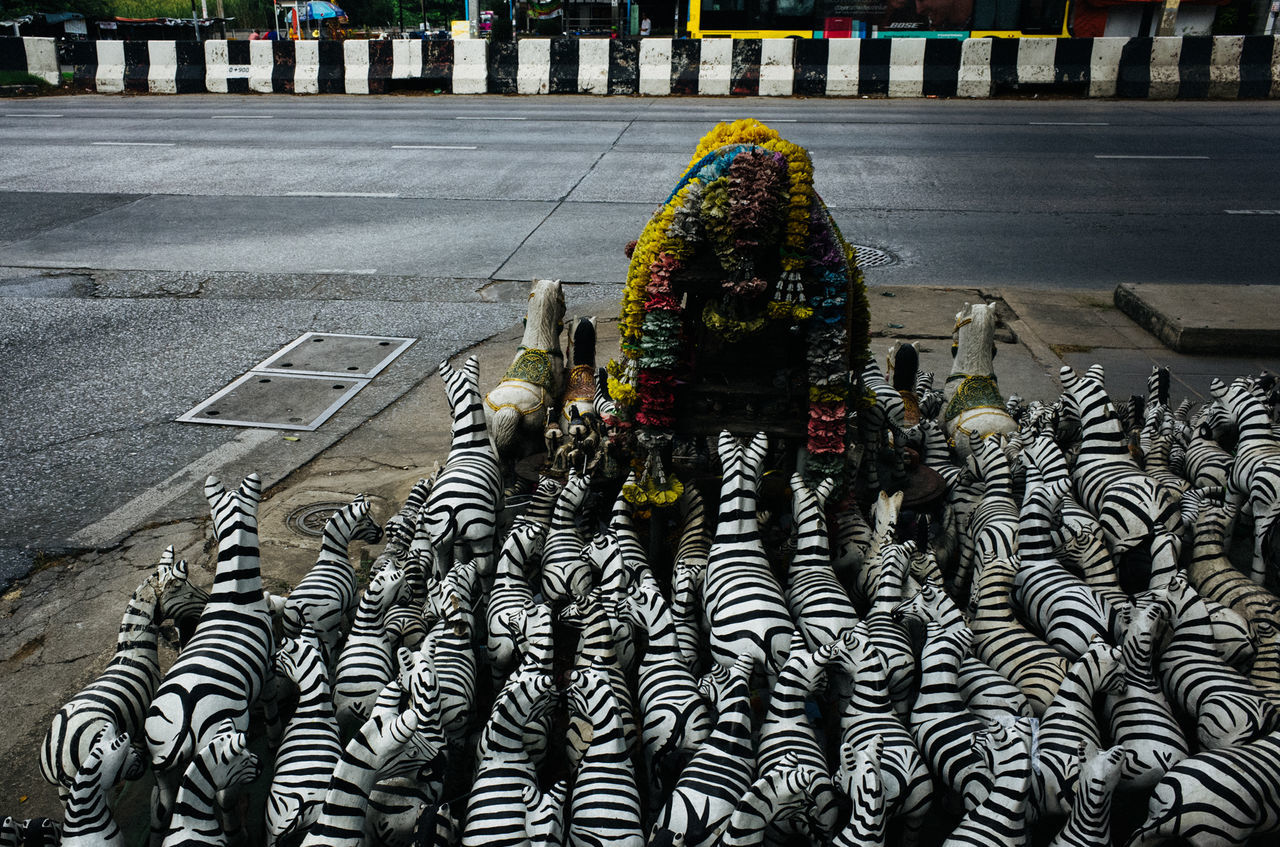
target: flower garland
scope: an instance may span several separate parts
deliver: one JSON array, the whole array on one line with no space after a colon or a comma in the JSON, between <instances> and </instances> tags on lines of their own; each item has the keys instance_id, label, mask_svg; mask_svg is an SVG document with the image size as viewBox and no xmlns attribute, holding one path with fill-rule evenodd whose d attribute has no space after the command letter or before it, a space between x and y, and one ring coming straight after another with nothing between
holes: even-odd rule
<instances>
[{"instance_id":1,"label":"flower garland","mask_svg":"<svg viewBox=\"0 0 1280 847\"><path fill-rule=\"evenodd\" d=\"M806 328L809 385L808 466L815 475L840 475L845 465L851 368L867 355L869 320L865 291L854 257L813 188L813 166L807 152L758 121L744 120L719 124L701 140L683 177L661 208L657 210L633 248L620 315L623 363L608 363L609 393L625 418L639 427L638 437L649 453L644 477L627 496L659 505L682 484L653 461L655 453L671 440L678 369L687 358L683 350L683 294L673 282L700 247L712 250L726 275L720 300L709 300L700 317L706 326L732 342L759 332L770 318ZM771 283L756 274L752 257L760 249L777 249L780 276L767 303L761 302Z\"/></svg>"}]
</instances>

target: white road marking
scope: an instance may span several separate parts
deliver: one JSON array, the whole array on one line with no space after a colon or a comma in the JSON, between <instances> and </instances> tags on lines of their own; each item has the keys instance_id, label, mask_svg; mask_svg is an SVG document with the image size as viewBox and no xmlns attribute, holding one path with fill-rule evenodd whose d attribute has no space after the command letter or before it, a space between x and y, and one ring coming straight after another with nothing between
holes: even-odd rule
<instances>
[{"instance_id":1,"label":"white road marking","mask_svg":"<svg viewBox=\"0 0 1280 847\"><path fill-rule=\"evenodd\" d=\"M158 142L121 142L102 141L98 142L91 142L92 146L136 146L159 147L171 147L176 146L176 143Z\"/></svg>"},{"instance_id":2,"label":"white road marking","mask_svg":"<svg viewBox=\"0 0 1280 847\"><path fill-rule=\"evenodd\" d=\"M1106 122L1077 122L1055 121L1033 121L1028 124L1034 126L1111 126Z\"/></svg>"},{"instance_id":3,"label":"white road marking","mask_svg":"<svg viewBox=\"0 0 1280 847\"><path fill-rule=\"evenodd\" d=\"M1163 160L1207 160L1211 157L1200 155L1112 155L1096 154L1094 158L1101 159L1140 159Z\"/></svg>"},{"instance_id":4,"label":"white road marking","mask_svg":"<svg viewBox=\"0 0 1280 847\"><path fill-rule=\"evenodd\" d=\"M377 269L354 269L332 268L323 268L310 271L310 273L329 274L371 275L377 273Z\"/></svg>"},{"instance_id":5,"label":"white road marking","mask_svg":"<svg viewBox=\"0 0 1280 847\"><path fill-rule=\"evenodd\" d=\"M413 150L421 149L424 150L477 150L478 146L450 145L392 145L390 149Z\"/></svg>"},{"instance_id":6,"label":"white road marking","mask_svg":"<svg viewBox=\"0 0 1280 847\"><path fill-rule=\"evenodd\" d=\"M52 118L60 118L65 115L58 113L7 113L3 116L13 118L43 118L47 117Z\"/></svg>"},{"instance_id":7,"label":"white road marking","mask_svg":"<svg viewBox=\"0 0 1280 847\"><path fill-rule=\"evenodd\" d=\"M793 123L798 122L798 119L768 118L757 118L762 123L768 124L775 123ZM721 118L720 122L730 123L740 119L736 117L731 118Z\"/></svg>"},{"instance_id":8,"label":"white road marking","mask_svg":"<svg viewBox=\"0 0 1280 847\"><path fill-rule=\"evenodd\" d=\"M1230 215L1280 215L1280 209L1228 209L1223 211Z\"/></svg>"},{"instance_id":9,"label":"white road marking","mask_svg":"<svg viewBox=\"0 0 1280 847\"><path fill-rule=\"evenodd\" d=\"M210 119L273 119L274 115L212 115Z\"/></svg>"},{"instance_id":10,"label":"white road marking","mask_svg":"<svg viewBox=\"0 0 1280 847\"><path fill-rule=\"evenodd\" d=\"M95 547L106 546L120 536L146 523L159 511L190 490L201 488L208 475L216 475L243 458L256 448L279 437L277 430L255 429L238 434L235 438L194 461L165 480L94 523L81 529L70 537L75 545Z\"/></svg>"},{"instance_id":11,"label":"white road marking","mask_svg":"<svg viewBox=\"0 0 1280 847\"><path fill-rule=\"evenodd\" d=\"M527 117L495 116L455 116L455 120L484 120L507 121L526 121Z\"/></svg>"},{"instance_id":12,"label":"white road marking","mask_svg":"<svg viewBox=\"0 0 1280 847\"><path fill-rule=\"evenodd\" d=\"M398 198L401 196L397 193L385 192L335 192L313 191L288 191L285 196L296 197L321 197L344 198Z\"/></svg>"}]
</instances>

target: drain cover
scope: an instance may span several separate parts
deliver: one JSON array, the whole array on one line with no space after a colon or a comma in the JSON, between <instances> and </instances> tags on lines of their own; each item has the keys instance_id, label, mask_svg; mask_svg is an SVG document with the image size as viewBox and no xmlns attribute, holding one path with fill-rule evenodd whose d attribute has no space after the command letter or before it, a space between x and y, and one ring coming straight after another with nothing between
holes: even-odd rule
<instances>
[{"instance_id":1,"label":"drain cover","mask_svg":"<svg viewBox=\"0 0 1280 847\"><path fill-rule=\"evenodd\" d=\"M286 526L300 535L310 537L323 537L324 528L331 515L348 504L333 502L321 502L300 507L292 511L285 519Z\"/></svg>"},{"instance_id":2,"label":"drain cover","mask_svg":"<svg viewBox=\"0 0 1280 847\"><path fill-rule=\"evenodd\" d=\"M178 422L186 422L309 431L314 431L368 383L368 379L251 371L178 418Z\"/></svg>"},{"instance_id":3,"label":"drain cover","mask_svg":"<svg viewBox=\"0 0 1280 847\"><path fill-rule=\"evenodd\" d=\"M860 245L851 245L858 265L862 269L885 266L897 263L897 257L886 251L871 247Z\"/></svg>"},{"instance_id":4,"label":"drain cover","mask_svg":"<svg viewBox=\"0 0 1280 847\"><path fill-rule=\"evenodd\" d=\"M257 371L295 374L343 376L370 380L417 340L413 338L370 336L307 332L253 369Z\"/></svg>"}]
</instances>

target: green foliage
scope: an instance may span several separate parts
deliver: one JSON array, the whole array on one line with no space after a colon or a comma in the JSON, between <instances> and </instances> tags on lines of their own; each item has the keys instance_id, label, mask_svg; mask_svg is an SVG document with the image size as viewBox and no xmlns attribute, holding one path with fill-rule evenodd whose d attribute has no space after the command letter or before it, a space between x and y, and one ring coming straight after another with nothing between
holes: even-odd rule
<instances>
[{"instance_id":1,"label":"green foliage","mask_svg":"<svg viewBox=\"0 0 1280 847\"><path fill-rule=\"evenodd\" d=\"M42 78L23 71L0 71L0 86L12 86L16 85L29 86L33 85L42 88L47 88L51 86L46 80Z\"/></svg>"}]
</instances>

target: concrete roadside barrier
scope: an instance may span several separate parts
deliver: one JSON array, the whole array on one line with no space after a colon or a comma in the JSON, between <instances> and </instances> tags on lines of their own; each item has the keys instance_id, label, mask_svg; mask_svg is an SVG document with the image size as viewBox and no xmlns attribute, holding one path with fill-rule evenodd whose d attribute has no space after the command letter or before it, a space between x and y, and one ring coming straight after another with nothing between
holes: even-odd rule
<instances>
[{"instance_id":1,"label":"concrete roadside barrier","mask_svg":"<svg viewBox=\"0 0 1280 847\"><path fill-rule=\"evenodd\" d=\"M794 52L796 39L761 39L759 91L760 96L791 96L793 92L794 78Z\"/></svg>"},{"instance_id":2,"label":"concrete roadside barrier","mask_svg":"<svg viewBox=\"0 0 1280 847\"><path fill-rule=\"evenodd\" d=\"M342 41L343 92L349 94L370 94L370 42L366 40L352 40Z\"/></svg>"},{"instance_id":3,"label":"concrete roadside barrier","mask_svg":"<svg viewBox=\"0 0 1280 847\"><path fill-rule=\"evenodd\" d=\"M488 91L486 55L487 42L479 39L465 39L452 42L454 51L453 94L482 94Z\"/></svg>"},{"instance_id":4,"label":"concrete roadside barrier","mask_svg":"<svg viewBox=\"0 0 1280 847\"><path fill-rule=\"evenodd\" d=\"M992 39L966 39L961 45L960 62L957 77L956 96L966 98L989 98L993 90L992 71Z\"/></svg>"},{"instance_id":5,"label":"concrete roadside barrier","mask_svg":"<svg viewBox=\"0 0 1280 847\"><path fill-rule=\"evenodd\" d=\"M99 41L95 43L97 54L97 59L94 77L94 88L99 93L123 93L125 89L124 79L125 75L125 57L124 42L114 41Z\"/></svg>"},{"instance_id":6,"label":"concrete roadside barrier","mask_svg":"<svg viewBox=\"0 0 1280 847\"><path fill-rule=\"evenodd\" d=\"M733 40L726 38L703 38L700 43L698 82L698 95L725 96L731 94L731 80L733 56Z\"/></svg>"},{"instance_id":7,"label":"concrete roadside barrier","mask_svg":"<svg viewBox=\"0 0 1280 847\"><path fill-rule=\"evenodd\" d=\"M1119 82L1121 61L1128 39L1112 37L1093 38L1092 50L1090 59L1088 97L1115 97Z\"/></svg>"},{"instance_id":8,"label":"concrete roadside barrier","mask_svg":"<svg viewBox=\"0 0 1280 847\"><path fill-rule=\"evenodd\" d=\"M579 39L576 44L578 62L577 85L579 93L598 95L606 95L610 93L609 87L610 51L611 40L603 38Z\"/></svg>"},{"instance_id":9,"label":"concrete roadside barrier","mask_svg":"<svg viewBox=\"0 0 1280 847\"><path fill-rule=\"evenodd\" d=\"M274 79L275 59L273 48L274 43L268 40L248 41L249 53L248 86L250 91L256 93L274 93Z\"/></svg>"},{"instance_id":10,"label":"concrete roadside barrier","mask_svg":"<svg viewBox=\"0 0 1280 847\"><path fill-rule=\"evenodd\" d=\"M293 82L293 94L317 94L321 92L319 84L320 72L319 41L291 41L295 64Z\"/></svg>"},{"instance_id":11,"label":"concrete roadside barrier","mask_svg":"<svg viewBox=\"0 0 1280 847\"><path fill-rule=\"evenodd\" d=\"M5 42L14 42L7 48L0 48L0 52L10 52L12 58L4 61L0 66L6 70L23 70L27 73L40 78L52 85L59 85L61 77L55 39L39 37L24 37L20 39L0 39Z\"/></svg>"},{"instance_id":12,"label":"concrete roadside barrier","mask_svg":"<svg viewBox=\"0 0 1280 847\"><path fill-rule=\"evenodd\" d=\"M640 41L639 60L639 94L650 96L666 96L672 93L671 83L672 71L671 58L672 38L647 38Z\"/></svg>"},{"instance_id":13,"label":"concrete roadside barrier","mask_svg":"<svg viewBox=\"0 0 1280 847\"><path fill-rule=\"evenodd\" d=\"M908 38L896 38L890 40L891 46L889 70L888 97L923 97L925 50L928 39Z\"/></svg>"},{"instance_id":14,"label":"concrete roadside barrier","mask_svg":"<svg viewBox=\"0 0 1280 847\"><path fill-rule=\"evenodd\" d=\"M516 94L545 94L550 92L551 55L551 40L543 39L524 39L517 42Z\"/></svg>"}]
</instances>

